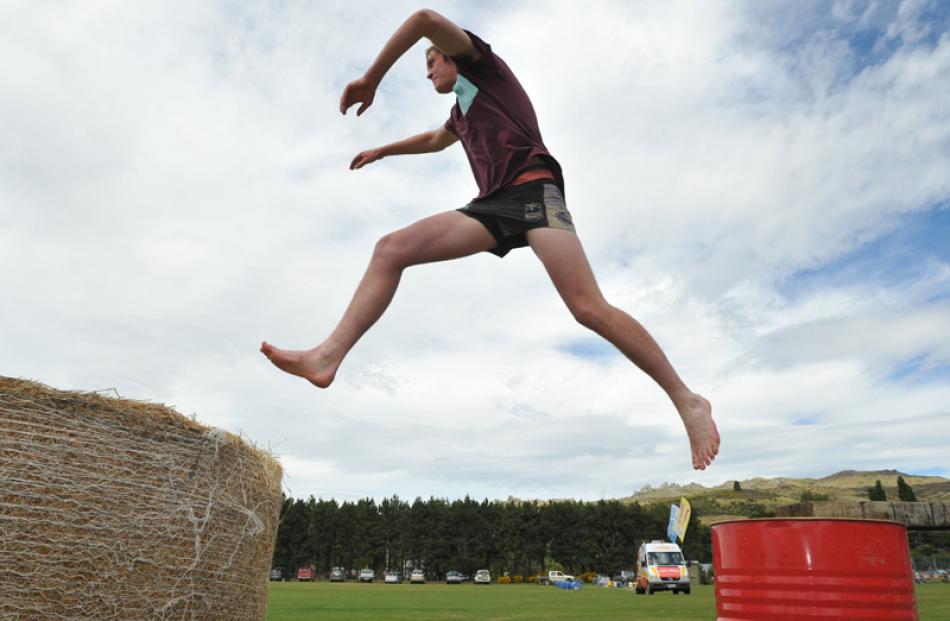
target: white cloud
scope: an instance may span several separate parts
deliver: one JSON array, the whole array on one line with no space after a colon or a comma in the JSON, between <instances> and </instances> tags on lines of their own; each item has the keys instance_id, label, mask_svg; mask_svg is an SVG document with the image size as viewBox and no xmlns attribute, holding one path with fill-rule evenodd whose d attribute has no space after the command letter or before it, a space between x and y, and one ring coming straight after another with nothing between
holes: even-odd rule
<instances>
[{"instance_id":1,"label":"white cloud","mask_svg":"<svg viewBox=\"0 0 950 621\"><path fill-rule=\"evenodd\" d=\"M274 7L269 4L75 4L53 9L34 3L6 4L0 16L0 259L6 267L0 309L0 373L85 390L114 387L124 396L168 402L204 422L242 433L282 456L292 493L329 495L612 497L664 480L713 482L762 474L818 476L851 467L943 468L950 387L941 369L950 359L946 303L930 299L947 285L950 267L938 256L898 285L858 274L847 284L818 281L791 297L782 288L803 269L819 270L950 196L949 38L922 24L917 3L889 13L866 4L786 5L600 2L580 10L572 3L528 2L486 10L451 1L433 6L487 39L515 70L533 98L546 141L566 169L568 201L603 291L652 331L688 383L711 398L723 435L723 454L706 473L690 470L685 436L664 393L620 356L587 360L565 353L564 344L594 340L566 311L534 256L524 249L500 261L488 255L410 269L390 310L350 355L332 388L322 392L276 371L255 350L261 338L290 347L313 346L329 332L346 306L378 237L426 215L462 205L476 192L460 147L425 158L390 158L355 173L346 169L355 152L442 124L453 101L434 95L424 77L421 43L393 68L370 111L358 119L335 111L339 92L365 68L414 4L338 2ZM854 50L845 39L855 30L877 29L893 52ZM919 357L937 376L893 378L894 370Z\"/></svg>"}]
</instances>

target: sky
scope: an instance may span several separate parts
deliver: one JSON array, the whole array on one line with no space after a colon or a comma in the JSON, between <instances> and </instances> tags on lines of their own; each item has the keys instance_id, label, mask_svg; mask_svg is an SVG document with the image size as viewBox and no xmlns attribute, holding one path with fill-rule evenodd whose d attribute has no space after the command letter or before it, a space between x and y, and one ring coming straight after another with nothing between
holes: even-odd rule
<instances>
[{"instance_id":1,"label":"sky","mask_svg":"<svg viewBox=\"0 0 950 621\"><path fill-rule=\"evenodd\" d=\"M940 1L634 2L432 2L428 6L482 37L510 65L533 100L546 145L565 169L567 203L606 299L634 316L652 333L690 388L709 398L722 438L721 454L705 472L692 470L686 435L666 394L614 349L574 321L529 249L409 268L386 315L354 348L325 392L275 369L257 350L262 339L292 350L319 345L340 318L380 236L432 214L461 207L478 192L460 144L436 154L387 158L356 172L347 169L355 153L441 126L455 101L426 82L422 40L391 68L367 113L339 115L341 89L364 72L393 31L420 5L403 2L44 2L8 0L0 5L0 375L32 379L65 390L103 391L167 405L273 452L284 466L286 494L327 498L617 498L663 482L714 484L754 477L822 477L847 468L950 476L950 10Z\"/></svg>"}]
</instances>

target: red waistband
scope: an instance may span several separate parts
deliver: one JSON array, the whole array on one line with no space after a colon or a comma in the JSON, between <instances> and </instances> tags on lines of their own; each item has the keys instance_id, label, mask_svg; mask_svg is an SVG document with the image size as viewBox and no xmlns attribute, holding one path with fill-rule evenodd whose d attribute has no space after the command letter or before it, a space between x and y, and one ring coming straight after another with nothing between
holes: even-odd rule
<instances>
[{"instance_id":1,"label":"red waistband","mask_svg":"<svg viewBox=\"0 0 950 621\"><path fill-rule=\"evenodd\" d=\"M554 180L555 178L552 172L546 169L537 169L533 170L530 170L523 172L517 176L505 187L509 187L541 179L549 179Z\"/></svg>"}]
</instances>

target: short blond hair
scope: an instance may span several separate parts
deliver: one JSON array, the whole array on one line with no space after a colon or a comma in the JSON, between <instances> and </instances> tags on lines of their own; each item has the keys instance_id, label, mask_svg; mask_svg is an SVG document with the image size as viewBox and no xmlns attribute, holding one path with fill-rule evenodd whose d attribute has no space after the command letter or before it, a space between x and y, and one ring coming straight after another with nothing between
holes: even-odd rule
<instances>
[{"instance_id":1,"label":"short blond hair","mask_svg":"<svg viewBox=\"0 0 950 621\"><path fill-rule=\"evenodd\" d=\"M425 58L428 59L429 55L434 51L442 54L445 59L450 59L449 55L435 45L430 45L425 52Z\"/></svg>"}]
</instances>

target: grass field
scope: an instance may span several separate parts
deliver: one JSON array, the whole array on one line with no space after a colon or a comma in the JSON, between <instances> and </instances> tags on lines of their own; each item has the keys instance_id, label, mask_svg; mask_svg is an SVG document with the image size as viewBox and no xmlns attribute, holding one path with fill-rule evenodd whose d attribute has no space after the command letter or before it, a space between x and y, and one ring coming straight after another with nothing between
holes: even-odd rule
<instances>
[{"instance_id":1,"label":"grass field","mask_svg":"<svg viewBox=\"0 0 950 621\"><path fill-rule=\"evenodd\" d=\"M690 596L659 593L652 596L635 595L632 591L585 586L580 592L533 585L501 585L477 586L470 584L448 586L443 584L401 585L315 582L311 583L271 583L267 621L538 621L566 621L581 620L614 621L662 619L666 621L699 620L711 621L715 618L714 588L710 586L696 587ZM929 584L917 586L918 606L921 621L945 621L950 618L950 584Z\"/></svg>"}]
</instances>

